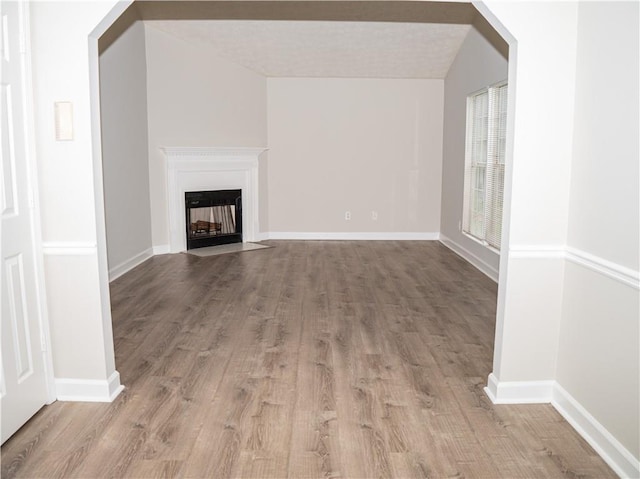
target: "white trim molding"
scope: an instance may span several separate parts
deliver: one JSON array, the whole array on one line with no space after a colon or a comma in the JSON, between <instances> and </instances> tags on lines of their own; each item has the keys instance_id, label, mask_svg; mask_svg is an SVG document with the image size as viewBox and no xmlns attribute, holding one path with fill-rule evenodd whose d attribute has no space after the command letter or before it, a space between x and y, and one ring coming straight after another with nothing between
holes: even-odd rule
<instances>
[{"instance_id":1,"label":"white trim molding","mask_svg":"<svg viewBox=\"0 0 640 479\"><path fill-rule=\"evenodd\" d=\"M481 272L497 283L499 278L499 272L493 267L468 250L445 235L440 234L440 242L445 246L471 264Z\"/></svg>"},{"instance_id":2,"label":"white trim molding","mask_svg":"<svg viewBox=\"0 0 640 479\"><path fill-rule=\"evenodd\" d=\"M153 248L148 248L148 249L117 265L109 269L109 282L113 281L142 263L150 258L154 256L154 252Z\"/></svg>"},{"instance_id":3,"label":"white trim molding","mask_svg":"<svg viewBox=\"0 0 640 479\"><path fill-rule=\"evenodd\" d=\"M87 255L93 255L97 253L97 244L94 242L44 242L42 245L43 254L49 256L64 256Z\"/></svg>"},{"instance_id":4,"label":"white trim molding","mask_svg":"<svg viewBox=\"0 0 640 479\"><path fill-rule=\"evenodd\" d=\"M267 150L266 148L191 147L163 147L167 162L167 203L169 223L169 253L178 253L186 250L185 225L185 205L184 194L188 191L199 191L233 189L242 189L243 227L243 242L256 241L259 230L259 192L258 161L261 154Z\"/></svg>"},{"instance_id":5,"label":"white trim molding","mask_svg":"<svg viewBox=\"0 0 640 479\"><path fill-rule=\"evenodd\" d=\"M437 232L270 232L261 234L262 239L281 240L348 240L353 241L368 240L391 241L397 240L404 241L427 241L438 240L441 235Z\"/></svg>"},{"instance_id":6,"label":"white trim molding","mask_svg":"<svg viewBox=\"0 0 640 479\"><path fill-rule=\"evenodd\" d=\"M509 249L509 258L522 259L562 259L584 267L590 270L638 290L640 290L640 272L579 249L564 245L512 245Z\"/></svg>"},{"instance_id":7,"label":"white trim molding","mask_svg":"<svg viewBox=\"0 0 640 479\"><path fill-rule=\"evenodd\" d=\"M566 247L566 259L573 263L587 268L638 290L640 289L640 272L586 252L572 247Z\"/></svg>"},{"instance_id":8,"label":"white trim molding","mask_svg":"<svg viewBox=\"0 0 640 479\"><path fill-rule=\"evenodd\" d=\"M488 385L484 390L493 404L527 404L550 403L567 421L593 448L620 477L627 478L640 478L640 462L595 418L574 398L561 386L554 380L500 382L492 372L488 378Z\"/></svg>"},{"instance_id":9,"label":"white trim molding","mask_svg":"<svg viewBox=\"0 0 640 479\"><path fill-rule=\"evenodd\" d=\"M552 380L532 381L526 381L500 382L492 372L488 378L488 384L484 391L494 404L526 404L547 403L551 403L553 387L556 382Z\"/></svg>"},{"instance_id":10,"label":"white trim molding","mask_svg":"<svg viewBox=\"0 0 640 479\"><path fill-rule=\"evenodd\" d=\"M124 386L120 384L120 377L118 371L114 371L108 379L101 380L55 378L57 400L62 401L91 402L111 402L124 390Z\"/></svg>"},{"instance_id":11,"label":"white trim molding","mask_svg":"<svg viewBox=\"0 0 640 479\"><path fill-rule=\"evenodd\" d=\"M551 404L594 449L621 478L640 478L640 462L600 423L572 396L561 386L556 383L553 390L553 396Z\"/></svg>"}]
</instances>

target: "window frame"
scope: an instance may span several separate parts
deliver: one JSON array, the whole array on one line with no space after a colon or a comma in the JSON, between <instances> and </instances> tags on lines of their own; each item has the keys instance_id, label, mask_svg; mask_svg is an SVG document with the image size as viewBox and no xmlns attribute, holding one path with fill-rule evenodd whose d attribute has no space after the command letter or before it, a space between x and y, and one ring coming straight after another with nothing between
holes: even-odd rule
<instances>
[{"instance_id":1,"label":"window frame","mask_svg":"<svg viewBox=\"0 0 640 479\"><path fill-rule=\"evenodd\" d=\"M502 230L504 198L504 182L506 158L506 136L508 92L508 80L503 80L467 94L466 104L465 152L462 219L461 224L461 233L472 240L499 254L501 244L495 245L495 225L499 224ZM480 210L474 197L474 183L477 184L478 176L474 175L473 169L483 164L484 170L482 185L482 225L473 224L473 215L478 215ZM482 95L486 95L486 110L481 118L485 123L478 123L477 100ZM478 162L477 145L484 143L483 162ZM501 194L502 205L498 208L495 205L497 194ZM480 125L485 133L475 134ZM497 208L500 215L499 221L494 217ZM500 97L502 88L506 89L504 98ZM501 230L497 237L502 240ZM501 178L495 177L496 172ZM492 226L492 232L488 231ZM500 105L501 100L504 104Z\"/></svg>"}]
</instances>

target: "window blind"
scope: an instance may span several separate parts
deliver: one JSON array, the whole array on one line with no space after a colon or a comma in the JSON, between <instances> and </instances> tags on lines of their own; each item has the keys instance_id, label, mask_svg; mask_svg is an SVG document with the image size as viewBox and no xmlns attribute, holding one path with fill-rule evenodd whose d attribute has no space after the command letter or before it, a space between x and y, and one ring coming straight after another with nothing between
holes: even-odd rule
<instances>
[{"instance_id":1,"label":"window blind","mask_svg":"<svg viewBox=\"0 0 640 479\"><path fill-rule=\"evenodd\" d=\"M485 89L469 96L467 100L467 123L465 160L463 228L464 232L499 250L501 240L505 161L507 100L507 85L503 83Z\"/></svg>"}]
</instances>

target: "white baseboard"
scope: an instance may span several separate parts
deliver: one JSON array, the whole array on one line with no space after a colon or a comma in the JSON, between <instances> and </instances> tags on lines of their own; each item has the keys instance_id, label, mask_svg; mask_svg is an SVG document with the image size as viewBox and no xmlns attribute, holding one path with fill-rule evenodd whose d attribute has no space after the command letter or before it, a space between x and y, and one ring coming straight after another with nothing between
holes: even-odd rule
<instances>
[{"instance_id":1,"label":"white baseboard","mask_svg":"<svg viewBox=\"0 0 640 479\"><path fill-rule=\"evenodd\" d=\"M112 402L120 393L125 388L120 383L120 377L118 371L114 371L108 379L104 380L71 379L59 378L55 379L56 394L57 400L62 401L91 402Z\"/></svg>"},{"instance_id":2,"label":"white baseboard","mask_svg":"<svg viewBox=\"0 0 640 479\"><path fill-rule=\"evenodd\" d=\"M267 236L263 239L282 240L376 240L417 240L421 241L428 240L438 240L440 236L439 232L271 232L262 234Z\"/></svg>"},{"instance_id":3,"label":"white baseboard","mask_svg":"<svg viewBox=\"0 0 640 479\"><path fill-rule=\"evenodd\" d=\"M444 235L440 234L440 242L455 253L463 258L495 282L498 282L499 273L496 269L456 242Z\"/></svg>"},{"instance_id":4,"label":"white baseboard","mask_svg":"<svg viewBox=\"0 0 640 479\"><path fill-rule=\"evenodd\" d=\"M491 372L485 392L494 404L509 404L550 403L567 421L593 448L614 471L622 478L640 478L640 462L600 423L573 397L554 380L544 381L500 382Z\"/></svg>"},{"instance_id":5,"label":"white baseboard","mask_svg":"<svg viewBox=\"0 0 640 479\"><path fill-rule=\"evenodd\" d=\"M545 403L550 403L552 399L553 388L555 383L553 380L543 381L529 381L499 382L495 375L491 373L488 379L488 385L484 390L494 404L522 404Z\"/></svg>"},{"instance_id":6,"label":"white baseboard","mask_svg":"<svg viewBox=\"0 0 640 479\"><path fill-rule=\"evenodd\" d=\"M154 252L152 248L148 248L148 249L123 262L109 270L109 282L113 281L153 256Z\"/></svg>"},{"instance_id":7,"label":"white baseboard","mask_svg":"<svg viewBox=\"0 0 640 479\"><path fill-rule=\"evenodd\" d=\"M170 252L170 245L166 244L167 245L159 245L153 246L153 255L169 254Z\"/></svg>"},{"instance_id":8,"label":"white baseboard","mask_svg":"<svg viewBox=\"0 0 640 479\"><path fill-rule=\"evenodd\" d=\"M552 405L593 448L621 478L640 478L640 462L600 423L574 398L556 382L553 393Z\"/></svg>"}]
</instances>

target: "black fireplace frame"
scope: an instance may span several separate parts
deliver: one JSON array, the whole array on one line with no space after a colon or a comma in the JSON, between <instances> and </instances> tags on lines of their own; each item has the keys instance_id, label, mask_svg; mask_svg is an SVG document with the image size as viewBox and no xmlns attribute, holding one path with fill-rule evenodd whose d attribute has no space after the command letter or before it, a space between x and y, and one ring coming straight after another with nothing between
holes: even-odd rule
<instances>
[{"instance_id":1,"label":"black fireplace frame","mask_svg":"<svg viewBox=\"0 0 640 479\"><path fill-rule=\"evenodd\" d=\"M193 192L185 192L185 229L187 250L204 247L235 243L240 243L243 241L242 228L242 190L238 189L234 190L201 191ZM192 238L190 234L191 222L190 208L197 208L219 206L225 205L235 205L235 232L227 234L220 234L198 238Z\"/></svg>"}]
</instances>

